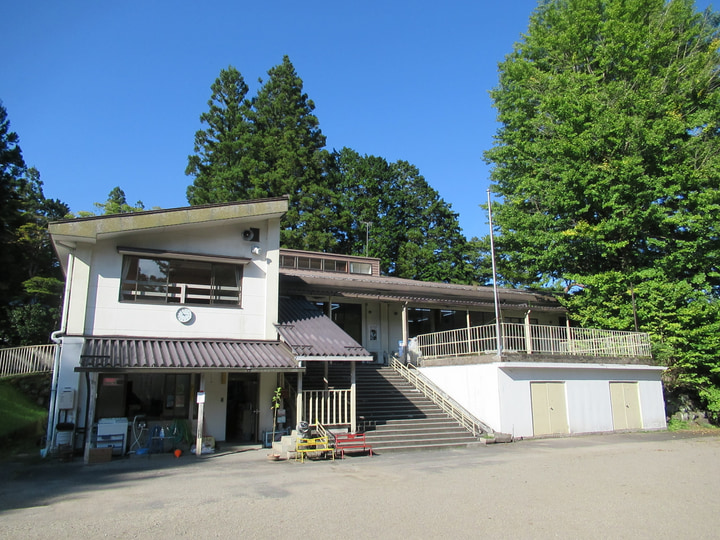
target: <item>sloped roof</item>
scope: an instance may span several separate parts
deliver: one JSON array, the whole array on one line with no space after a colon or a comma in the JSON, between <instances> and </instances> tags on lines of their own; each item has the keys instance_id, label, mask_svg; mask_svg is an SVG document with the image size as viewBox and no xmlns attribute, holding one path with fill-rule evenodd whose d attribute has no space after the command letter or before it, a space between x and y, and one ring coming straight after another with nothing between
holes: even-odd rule
<instances>
[{"instance_id":1,"label":"sloped roof","mask_svg":"<svg viewBox=\"0 0 720 540\"><path fill-rule=\"evenodd\" d=\"M210 369L220 369L224 371L300 371L290 347L279 341L245 341L198 339L171 339L124 337L86 337L78 371L151 370L200 371Z\"/></svg>"},{"instance_id":2,"label":"sloped roof","mask_svg":"<svg viewBox=\"0 0 720 540\"><path fill-rule=\"evenodd\" d=\"M299 295L306 297L358 298L362 299L422 304L462 308L494 307L494 294L493 287L427 282L384 276L332 273L307 270L288 269L282 268L280 272L280 294ZM511 308L531 308L538 311L566 311L552 295L533 291L502 288L499 292L501 306Z\"/></svg>"},{"instance_id":3,"label":"sloped roof","mask_svg":"<svg viewBox=\"0 0 720 540\"><path fill-rule=\"evenodd\" d=\"M321 311L317 306L303 299L282 297L279 303L279 323L277 327L280 336L292 349L299 360L367 361L372 360L372 355L363 347L354 340Z\"/></svg>"}]
</instances>

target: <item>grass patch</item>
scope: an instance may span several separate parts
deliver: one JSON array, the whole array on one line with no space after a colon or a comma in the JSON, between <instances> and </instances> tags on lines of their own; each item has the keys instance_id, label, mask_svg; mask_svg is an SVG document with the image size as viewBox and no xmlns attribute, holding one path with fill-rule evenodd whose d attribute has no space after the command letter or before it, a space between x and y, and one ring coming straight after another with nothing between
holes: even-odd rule
<instances>
[{"instance_id":1,"label":"grass patch","mask_svg":"<svg viewBox=\"0 0 720 540\"><path fill-rule=\"evenodd\" d=\"M667 427L668 431L675 431L690 430L691 426L690 422L680 420L675 418L671 418L667 423Z\"/></svg>"},{"instance_id":2,"label":"grass patch","mask_svg":"<svg viewBox=\"0 0 720 540\"><path fill-rule=\"evenodd\" d=\"M0 426L0 446L2 457L8 457L22 453L37 451L39 439L43 436L49 412L44 408L39 406L7 381L0 381Z\"/></svg>"}]
</instances>

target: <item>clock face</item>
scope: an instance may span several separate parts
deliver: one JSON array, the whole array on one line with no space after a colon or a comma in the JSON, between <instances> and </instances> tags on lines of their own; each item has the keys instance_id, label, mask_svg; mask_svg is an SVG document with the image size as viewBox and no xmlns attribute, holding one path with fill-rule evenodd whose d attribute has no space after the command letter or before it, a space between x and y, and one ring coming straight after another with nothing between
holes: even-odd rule
<instances>
[{"instance_id":1,"label":"clock face","mask_svg":"<svg viewBox=\"0 0 720 540\"><path fill-rule=\"evenodd\" d=\"M183 307L178 309L176 313L176 317L178 321L184 324L188 323L193 319L193 314L191 310L187 307Z\"/></svg>"}]
</instances>

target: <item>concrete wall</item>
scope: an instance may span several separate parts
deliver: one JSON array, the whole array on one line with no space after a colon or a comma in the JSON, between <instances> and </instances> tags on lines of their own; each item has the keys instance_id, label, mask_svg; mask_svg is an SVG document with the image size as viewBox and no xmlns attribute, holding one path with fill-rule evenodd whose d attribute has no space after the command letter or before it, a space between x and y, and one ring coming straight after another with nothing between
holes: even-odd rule
<instances>
[{"instance_id":1,"label":"concrete wall","mask_svg":"<svg viewBox=\"0 0 720 540\"><path fill-rule=\"evenodd\" d=\"M497 431L512 434L517 437L533 437L533 425L530 382L557 381L565 383L566 401L570 433L604 432L613 430L613 424L609 385L611 381L638 382L643 429L662 429L666 427L661 378L663 368L646 366L598 364L506 363L495 363L483 365L423 367L420 371L474 415Z\"/></svg>"}]
</instances>

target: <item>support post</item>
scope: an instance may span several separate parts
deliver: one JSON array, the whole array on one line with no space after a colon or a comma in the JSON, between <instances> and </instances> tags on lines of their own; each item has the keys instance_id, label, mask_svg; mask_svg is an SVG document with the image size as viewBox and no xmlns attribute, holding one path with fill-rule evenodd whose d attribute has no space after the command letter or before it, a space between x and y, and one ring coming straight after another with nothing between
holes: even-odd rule
<instances>
[{"instance_id":1,"label":"support post","mask_svg":"<svg viewBox=\"0 0 720 540\"><path fill-rule=\"evenodd\" d=\"M356 434L357 430L357 419L356 396L357 395L356 388L356 362L352 361L351 364L350 398L351 402L350 404L351 426L351 432Z\"/></svg>"},{"instance_id":2,"label":"support post","mask_svg":"<svg viewBox=\"0 0 720 540\"><path fill-rule=\"evenodd\" d=\"M303 413L304 415L303 406L303 372L298 372L297 388L296 405L296 427L303 419Z\"/></svg>"},{"instance_id":3,"label":"support post","mask_svg":"<svg viewBox=\"0 0 720 540\"><path fill-rule=\"evenodd\" d=\"M531 310L528 310L525 315L524 323L525 339L525 345L527 354L533 354L532 339L531 331L530 316Z\"/></svg>"},{"instance_id":4,"label":"support post","mask_svg":"<svg viewBox=\"0 0 720 540\"><path fill-rule=\"evenodd\" d=\"M197 395L198 411L196 438L196 448L195 452L197 457L201 457L202 453L203 426L204 420L205 389L205 374L202 372L200 380L200 387Z\"/></svg>"},{"instance_id":5,"label":"support post","mask_svg":"<svg viewBox=\"0 0 720 540\"><path fill-rule=\"evenodd\" d=\"M403 364L408 365L408 332L409 334L408 326L408 322L407 303L404 303L402 313L402 328L403 350L403 356L402 360Z\"/></svg>"},{"instance_id":6,"label":"support post","mask_svg":"<svg viewBox=\"0 0 720 540\"><path fill-rule=\"evenodd\" d=\"M90 372L89 377L89 387L87 390L89 394L89 404L87 416L88 420L85 429L84 463L88 465L90 457L90 450L92 443L92 433L94 422L96 407L97 396L98 374L97 372Z\"/></svg>"}]
</instances>

